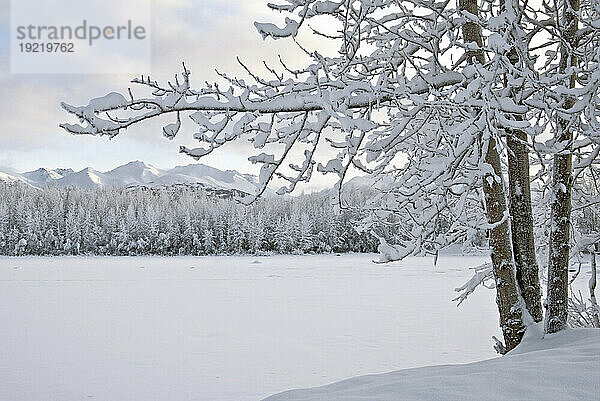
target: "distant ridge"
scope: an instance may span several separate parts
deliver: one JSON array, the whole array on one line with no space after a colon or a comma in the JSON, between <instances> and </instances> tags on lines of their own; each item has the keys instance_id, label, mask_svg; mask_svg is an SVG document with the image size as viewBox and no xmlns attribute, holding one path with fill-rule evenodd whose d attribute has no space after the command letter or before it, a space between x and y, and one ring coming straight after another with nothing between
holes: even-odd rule
<instances>
[{"instance_id":1,"label":"distant ridge","mask_svg":"<svg viewBox=\"0 0 600 401\"><path fill-rule=\"evenodd\" d=\"M160 169L141 161L132 161L108 171L102 172L89 167L79 171L68 168L48 169L43 167L33 171L21 173L0 170L0 181L6 181L10 182L19 181L40 189L51 186L62 187L72 186L87 189L108 187L121 188L133 188L137 187L152 188L186 187L201 188L219 194L254 195L258 187L258 182L255 176L240 173L234 170L222 170L202 164L191 164L166 170ZM267 190L269 194L274 194L272 190Z\"/></svg>"}]
</instances>

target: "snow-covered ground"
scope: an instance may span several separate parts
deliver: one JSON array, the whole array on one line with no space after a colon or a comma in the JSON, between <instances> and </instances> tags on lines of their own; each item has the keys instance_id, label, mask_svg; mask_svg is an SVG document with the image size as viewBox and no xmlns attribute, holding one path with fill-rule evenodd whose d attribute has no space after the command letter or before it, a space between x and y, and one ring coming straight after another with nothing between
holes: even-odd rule
<instances>
[{"instance_id":1,"label":"snow-covered ground","mask_svg":"<svg viewBox=\"0 0 600 401\"><path fill-rule=\"evenodd\" d=\"M430 365L466 363L495 357L490 336L499 334L493 291L479 290L458 309L452 301L454 290L471 276L467 268L486 260L481 257L441 257L434 267L431 258L412 258L382 266L370 263L377 255L314 256L135 258L0 258L0 400L21 401L70 401L79 400L126 401L257 400L288 389L319 386L350 377ZM590 275L585 271L579 280L583 284Z\"/></svg>"},{"instance_id":2,"label":"snow-covered ground","mask_svg":"<svg viewBox=\"0 0 600 401\"><path fill-rule=\"evenodd\" d=\"M542 337L534 336L525 340L514 350L504 357L469 364L437 366L403 370L384 374L359 377L317 388L285 392L269 398L265 401L389 401L455 400L470 401L491 400L550 401L595 400L600 392L600 329L576 329Z\"/></svg>"}]
</instances>

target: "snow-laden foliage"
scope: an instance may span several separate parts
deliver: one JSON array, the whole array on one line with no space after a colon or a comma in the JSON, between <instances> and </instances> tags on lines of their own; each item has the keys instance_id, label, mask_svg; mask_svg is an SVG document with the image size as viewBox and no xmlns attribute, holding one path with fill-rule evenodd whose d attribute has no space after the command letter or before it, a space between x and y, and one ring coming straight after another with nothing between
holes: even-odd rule
<instances>
[{"instance_id":1,"label":"snow-laden foliage","mask_svg":"<svg viewBox=\"0 0 600 401\"><path fill-rule=\"evenodd\" d=\"M576 175L573 182L572 197L573 207L571 221L571 259L575 262L585 261L589 252L593 251L596 244L600 243L600 169L599 165L593 165ZM549 180L547 179L533 190L533 205L535 222L534 223L536 238L536 248L543 277L547 266L548 244L548 239L550 227L550 209L552 194Z\"/></svg>"},{"instance_id":2,"label":"snow-laden foliage","mask_svg":"<svg viewBox=\"0 0 600 401\"><path fill-rule=\"evenodd\" d=\"M573 188L573 208L571 238L571 258L573 263L580 268L583 262L587 267L591 252L593 252L600 239L600 172L595 168L590 168L575 180ZM537 259L540 264L540 278L544 283L546 279L550 214L550 193L549 183L545 182L543 186L538 185L533 191L532 203L533 207ZM491 278L491 266L474 267L474 273L470 281L457 289L460 295L456 300L462 302L476 288ZM578 303L574 298L571 302Z\"/></svg>"},{"instance_id":3,"label":"snow-laden foliage","mask_svg":"<svg viewBox=\"0 0 600 401\"><path fill-rule=\"evenodd\" d=\"M490 263L486 263L471 269L474 270L473 276L464 284L454 290L460 294L452 301L457 301L458 305L459 305L467 299L469 295L473 293L479 286L483 286L487 288L495 288L495 284L493 282L494 275L493 274L493 268ZM491 285L487 283L491 281Z\"/></svg>"},{"instance_id":4,"label":"snow-laden foliage","mask_svg":"<svg viewBox=\"0 0 600 401\"><path fill-rule=\"evenodd\" d=\"M312 59L310 64L300 68L288 66L283 59L278 67L265 64L264 74L247 69L248 78L236 78L221 74L227 85L209 82L195 90L191 81L191 71L184 65L183 72L165 85L143 75L131 82L149 91L146 95L110 93L83 106L62 105L68 112L79 118L81 124L61 124L69 133L115 136L130 126L160 115L173 115L172 123L165 126L162 134L173 139L185 124L181 116L186 115L197 125L198 148L180 148L182 152L198 159L241 137L251 141L258 152L249 159L261 165L260 178L262 191L273 181L281 183L279 193L290 193L299 182L308 181L315 170L339 176L338 188L351 168L388 178L381 195L371 201L372 222L398 213L400 220L413 222L403 242L388 247L396 257L438 249L457 241L468 242L477 228L489 227L483 212L480 191L482 180L500 180L485 162L486 145L493 138L501 155L505 153L504 138L515 130L526 131L529 149L537 155L539 176L542 180L550 170L549 157L572 146L547 133L559 131L565 118L574 134L575 166L576 176L598 164L599 140L598 63L600 22L597 2L585 4L579 14L578 46L568 50L579 62L566 70L560 68L561 46L567 46L561 24L566 2L527 4L515 1L482 1L477 16L461 10L454 2L376 0L344 1L286 0L268 7L287 15L284 27L257 22L258 32L265 38L287 38ZM302 30L340 45L338 54L328 55L304 47L298 38ZM461 31L470 22L481 32L482 43L465 43ZM317 149L328 147L332 156L318 160ZM567 85L573 75L578 78L574 89ZM567 110L564 104L565 97L572 99L573 106Z\"/></svg>"},{"instance_id":5,"label":"snow-laden foliage","mask_svg":"<svg viewBox=\"0 0 600 401\"><path fill-rule=\"evenodd\" d=\"M367 233L360 234L354 230L354 221L361 217L350 211L338 214L325 194L314 194L291 198L273 197L262 199L248 208L231 199L209 196L197 189L150 190L54 188L40 190L21 184L0 182L0 255L66 255L79 254L110 255L191 255L224 254L362 252L374 252L379 241ZM354 191L345 198L350 205L364 202L365 192ZM387 239L393 240L394 232L387 231Z\"/></svg>"}]
</instances>

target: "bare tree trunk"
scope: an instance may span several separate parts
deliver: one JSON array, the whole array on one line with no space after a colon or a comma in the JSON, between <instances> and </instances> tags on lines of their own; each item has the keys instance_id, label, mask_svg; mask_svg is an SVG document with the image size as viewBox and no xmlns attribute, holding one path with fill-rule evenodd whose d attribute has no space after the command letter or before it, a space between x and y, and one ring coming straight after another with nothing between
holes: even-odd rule
<instances>
[{"instance_id":1,"label":"bare tree trunk","mask_svg":"<svg viewBox=\"0 0 600 401\"><path fill-rule=\"evenodd\" d=\"M535 322L540 322L543 318L543 310L541 302L541 290L539 276L539 269L536 258L533 228L530 182L530 172L529 153L527 147L527 136L524 131L513 129L506 129L507 133L509 192L509 207L511 218L511 236L517 283L526 307L530 315ZM519 67L520 57L514 46L507 55L511 63L517 68ZM504 11L506 10L506 0L500 0L501 6ZM521 115L514 115L515 120L523 120ZM505 76L505 84L508 88L508 80ZM517 90L513 90L511 95L516 95Z\"/></svg>"},{"instance_id":2,"label":"bare tree trunk","mask_svg":"<svg viewBox=\"0 0 600 401\"><path fill-rule=\"evenodd\" d=\"M529 168L529 155L526 143L527 139L525 132L518 130L511 130L507 138L507 142L509 150L508 161L509 191L511 222L512 245L516 270L516 278L527 309L535 322L540 322L543 318L543 311L541 301L541 290L539 278L539 270L536 258L534 239Z\"/></svg>"},{"instance_id":3,"label":"bare tree trunk","mask_svg":"<svg viewBox=\"0 0 600 401\"><path fill-rule=\"evenodd\" d=\"M569 126L569 120L559 117L558 125L557 142L565 148L555 155L553 162L553 179L552 184L553 198L551 206L551 228L549 246L548 284L547 293L547 312L545 322L545 329L547 333L554 333L566 328L568 313L568 273L570 244L571 202L571 195L573 183L572 170L572 132ZM563 20L564 36L567 43L561 46L560 71L565 72L568 66L576 66L577 58L571 50L576 44L576 35L578 27L577 17L572 11L579 11L579 0L564 0ZM564 108L568 109L574 106L574 98L566 97L564 103ZM575 85L575 75L571 75L569 84L572 89Z\"/></svg>"},{"instance_id":4,"label":"bare tree trunk","mask_svg":"<svg viewBox=\"0 0 600 401\"><path fill-rule=\"evenodd\" d=\"M539 269L536 258L534 238L532 207L531 200L529 152L527 146L527 136L525 132L517 129L507 129L508 163L509 191L509 207L511 218L511 235L517 282L527 310L535 322L541 322L543 318L543 310L541 302L541 289L539 277ZM512 64L518 69L520 58L518 53L514 47L508 52L508 57ZM514 115L515 120L523 120L521 115ZM505 8L505 1L501 0L501 4ZM505 85L508 85L508 81L505 77Z\"/></svg>"},{"instance_id":5,"label":"bare tree trunk","mask_svg":"<svg viewBox=\"0 0 600 401\"><path fill-rule=\"evenodd\" d=\"M507 352L517 346L521 340L525 330L522 318L522 312L517 287L510 237L508 220L505 215L507 210L499 153L496 148L496 142L494 138L490 138L486 152L485 161L493 168L494 174L487 177L483 181L483 186L488 223L495 225L490 231L490 240L491 256L497 292L496 299L500 317L500 323L505 343L505 348ZM463 35L466 43L475 42L481 47L483 43L480 28L477 24L470 22L463 25ZM459 0L460 9L478 16L478 6L476 0ZM468 62L472 62L474 57L479 63L485 63L485 58L482 51L475 50L467 52Z\"/></svg>"},{"instance_id":6,"label":"bare tree trunk","mask_svg":"<svg viewBox=\"0 0 600 401\"><path fill-rule=\"evenodd\" d=\"M484 179L484 190L488 220L489 224L498 224L490 231L490 238L491 256L496 284L496 301L500 315L500 321L507 352L519 344L525 331L525 326L522 319L522 309L520 300L518 295L514 261L511 247L508 218L500 224L497 223L503 220L507 210L502 181L502 174L499 154L496 149L495 139L491 138L489 144L485 161L492 166L496 176L494 180Z\"/></svg>"}]
</instances>

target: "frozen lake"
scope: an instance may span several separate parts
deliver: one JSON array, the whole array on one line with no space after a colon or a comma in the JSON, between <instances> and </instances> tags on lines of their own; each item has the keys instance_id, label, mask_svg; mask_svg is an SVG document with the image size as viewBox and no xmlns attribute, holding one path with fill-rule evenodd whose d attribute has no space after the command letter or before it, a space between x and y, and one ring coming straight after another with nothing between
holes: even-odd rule
<instances>
[{"instance_id":1,"label":"frozen lake","mask_svg":"<svg viewBox=\"0 0 600 401\"><path fill-rule=\"evenodd\" d=\"M81 400L124 401L254 401L287 389L321 385L353 376L435 364L462 363L495 357L490 336L500 336L493 290L480 290L459 308L452 301L454 290L471 276L468 268L487 260L481 257L441 257L435 267L431 258L412 258L386 265L373 265L374 255L321 256L124 258L0 258L0 400L21 401L70 401Z\"/></svg>"}]
</instances>

